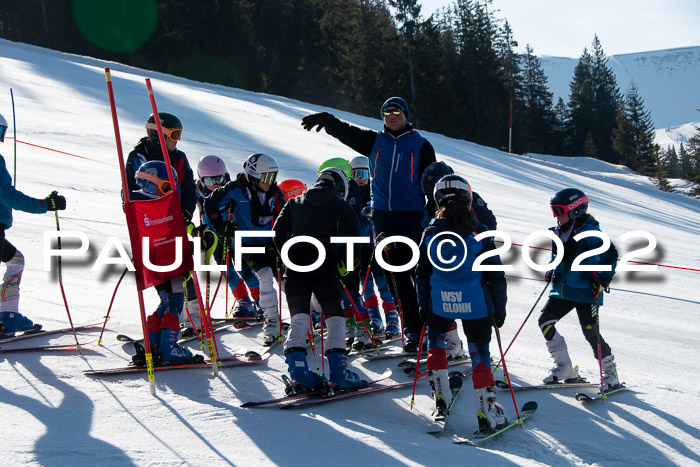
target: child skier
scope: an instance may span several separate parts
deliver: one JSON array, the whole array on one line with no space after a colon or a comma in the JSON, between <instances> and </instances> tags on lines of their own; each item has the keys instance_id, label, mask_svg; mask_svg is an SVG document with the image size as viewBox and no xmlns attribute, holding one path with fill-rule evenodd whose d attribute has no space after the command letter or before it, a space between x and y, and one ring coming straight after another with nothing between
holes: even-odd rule
<instances>
[{"instance_id":1,"label":"child skier","mask_svg":"<svg viewBox=\"0 0 700 467\"><path fill-rule=\"evenodd\" d=\"M310 272L299 272L288 268L285 273L285 291L291 316L291 324L284 346L286 359L295 392L313 391L322 388L323 379L308 367L306 351L307 334L310 326L310 300L312 293L317 297L324 314L325 324L327 328L326 345L331 384L343 390L358 388L363 384L358 375L347 369L347 353L345 343L345 316L341 306L341 291L338 278L337 264L339 259L330 238L338 235L339 225L346 236L358 236L359 226L353 210L345 200L348 190L348 181L343 171L337 168L328 168L321 171L314 186L303 195L290 200L279 215L275 227L275 243L280 251L286 242L295 237L310 236L321 242L326 252L326 258L321 266ZM296 265L310 265L319 257L316 248L306 243L299 243L289 248L289 259Z\"/></svg>"},{"instance_id":2,"label":"child skier","mask_svg":"<svg viewBox=\"0 0 700 467\"><path fill-rule=\"evenodd\" d=\"M19 296L19 288L24 268L24 256L18 249L5 238L5 231L12 226L12 209L38 214L50 211L64 210L66 206L66 199L54 191L43 199L32 198L15 189L10 175L6 167L5 159L0 154L0 261L6 264L6 269L0 291L0 336L8 337L17 332L28 331L39 331L42 327L18 312ZM4 137L9 125L4 117L0 114L0 143L4 141Z\"/></svg>"},{"instance_id":3,"label":"child skier","mask_svg":"<svg viewBox=\"0 0 700 467\"><path fill-rule=\"evenodd\" d=\"M220 237L231 239L232 246L235 230L248 231L271 231L275 219L284 205L284 196L275 183L279 168L275 159L268 155L258 153L250 155L243 164L244 172L237 175L236 179L216 190L204 201L205 214ZM263 335L264 345L271 345L280 337L278 300L274 285L275 270L280 267L276 250L270 238L260 237L247 237L242 239L243 246L264 246L267 250L261 254L245 254L241 257L255 272L260 283L260 305L264 316Z\"/></svg>"},{"instance_id":4,"label":"child skier","mask_svg":"<svg viewBox=\"0 0 700 467\"><path fill-rule=\"evenodd\" d=\"M470 211L471 190L466 180L456 175L443 176L435 185L434 196L437 208L436 216L425 230L420 245L420 258L417 268L417 292L421 315L427 325L428 351L427 365L430 373L437 414L447 413L451 398L448 379L445 337L455 318L463 320L473 368L473 384L477 397L477 415L480 431L487 432L504 426L507 421L500 405L496 402L489 347L492 326L502 327L506 314L507 287L504 273L500 271L473 271L473 265L478 256L495 248L491 237L477 243L474 237L474 220ZM501 265L498 255L484 259L483 264Z\"/></svg>"},{"instance_id":5,"label":"child skier","mask_svg":"<svg viewBox=\"0 0 700 467\"><path fill-rule=\"evenodd\" d=\"M151 344L155 362L161 364L201 363L205 360L201 355L193 356L189 349L181 346L177 342L180 326L179 317L184 305L184 290L182 277L177 277L154 287L160 298L160 303L154 313L148 316L147 323L148 339ZM130 200L146 200L159 198L172 190L167 173L167 167L164 161L150 161L141 165L135 175L135 181L140 190L130 192ZM132 360L134 364L140 365L145 363L145 356L141 347L136 345L136 353ZM173 167L173 179L177 184L177 175Z\"/></svg>"},{"instance_id":6,"label":"child skier","mask_svg":"<svg viewBox=\"0 0 700 467\"><path fill-rule=\"evenodd\" d=\"M601 270L593 272L572 270L572 262L582 253L600 247L603 240L596 236L587 237L577 241L573 238L581 232L600 231L599 222L587 212L589 199L581 190L574 188L566 188L557 192L550 200L550 206L553 214L557 219L557 226L550 228L561 240L564 245L563 260L554 270L547 271L544 278L553 285L548 300L542 310L538 323L545 338L547 347L555 363L549 374L543 381L547 383L575 382L580 380L572 365L564 338L556 331L555 324L573 309L576 309L581 327L585 338L593 349L594 357L601 361L602 367L604 389L609 390L619 385L616 365L610 347L600 335L598 321L599 306L602 306L604 293L609 291L609 284L613 277L618 255L613 243L606 252L588 257L581 262L582 265L591 265L610 266L609 271ZM558 252L553 243L552 260Z\"/></svg>"}]
</instances>

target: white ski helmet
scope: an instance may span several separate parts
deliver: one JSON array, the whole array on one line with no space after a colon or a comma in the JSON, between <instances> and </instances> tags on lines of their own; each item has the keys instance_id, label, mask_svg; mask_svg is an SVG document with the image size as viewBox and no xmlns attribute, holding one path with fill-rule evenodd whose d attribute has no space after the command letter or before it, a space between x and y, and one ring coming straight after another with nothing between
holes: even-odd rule
<instances>
[{"instance_id":1,"label":"white ski helmet","mask_svg":"<svg viewBox=\"0 0 700 467\"><path fill-rule=\"evenodd\" d=\"M251 185L255 186L261 181L265 184L271 184L275 182L278 171L279 171L277 163L274 158L265 154L257 153L249 156L244 163L243 166L246 178Z\"/></svg>"},{"instance_id":2,"label":"white ski helmet","mask_svg":"<svg viewBox=\"0 0 700 467\"><path fill-rule=\"evenodd\" d=\"M4 142L4 139L8 126L7 122L2 114L0 114L0 142Z\"/></svg>"},{"instance_id":3,"label":"white ski helmet","mask_svg":"<svg viewBox=\"0 0 700 467\"><path fill-rule=\"evenodd\" d=\"M357 179L362 178L369 181L369 168L370 170L369 162L369 158L365 156L357 156L350 160L350 165L352 169L352 178L356 180Z\"/></svg>"},{"instance_id":4,"label":"white ski helmet","mask_svg":"<svg viewBox=\"0 0 700 467\"><path fill-rule=\"evenodd\" d=\"M348 179L345 173L342 169L335 167L329 167L322 170L318 175L316 181L331 182L335 191L342 200L346 200L349 192L349 184Z\"/></svg>"}]
</instances>

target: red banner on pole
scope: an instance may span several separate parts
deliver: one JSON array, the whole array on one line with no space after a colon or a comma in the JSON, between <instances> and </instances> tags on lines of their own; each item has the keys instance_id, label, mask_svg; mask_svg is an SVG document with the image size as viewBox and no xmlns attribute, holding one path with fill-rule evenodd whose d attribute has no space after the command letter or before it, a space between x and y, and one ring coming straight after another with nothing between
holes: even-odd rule
<instances>
[{"instance_id":1,"label":"red banner on pole","mask_svg":"<svg viewBox=\"0 0 700 467\"><path fill-rule=\"evenodd\" d=\"M163 283L171 279L185 275L194 268L193 256L190 250L188 238L177 191L175 190L158 199L126 201L124 206L125 210L135 268L137 288L143 290L154 285ZM149 239L145 243L147 250L144 249L144 238ZM178 249L178 240L180 245Z\"/></svg>"}]
</instances>

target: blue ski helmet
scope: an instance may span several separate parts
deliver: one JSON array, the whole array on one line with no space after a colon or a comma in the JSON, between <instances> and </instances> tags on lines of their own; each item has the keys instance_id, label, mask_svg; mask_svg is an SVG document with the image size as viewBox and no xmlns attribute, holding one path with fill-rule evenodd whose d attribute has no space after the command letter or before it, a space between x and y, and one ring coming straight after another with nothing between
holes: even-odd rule
<instances>
[{"instance_id":1,"label":"blue ski helmet","mask_svg":"<svg viewBox=\"0 0 700 467\"><path fill-rule=\"evenodd\" d=\"M439 179L446 175L450 175L454 174L453 169L445 163L440 161L436 161L428 165L424 170L421 177L421 187L425 196L432 197L435 185Z\"/></svg>"},{"instance_id":2,"label":"blue ski helmet","mask_svg":"<svg viewBox=\"0 0 700 467\"><path fill-rule=\"evenodd\" d=\"M171 188L167 173L167 167L164 161L150 161L140 166L135 175L137 185L145 192L152 195L162 196L171 191ZM173 167L172 171L174 182L177 183L177 175Z\"/></svg>"}]
</instances>

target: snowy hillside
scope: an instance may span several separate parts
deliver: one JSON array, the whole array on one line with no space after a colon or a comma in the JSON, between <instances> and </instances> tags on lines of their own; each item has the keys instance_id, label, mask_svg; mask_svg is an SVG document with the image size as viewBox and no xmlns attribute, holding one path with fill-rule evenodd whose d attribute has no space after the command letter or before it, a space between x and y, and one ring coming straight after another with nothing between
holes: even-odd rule
<instances>
[{"instance_id":1,"label":"snowy hillside","mask_svg":"<svg viewBox=\"0 0 700 467\"><path fill-rule=\"evenodd\" d=\"M498 217L499 227L514 243L502 261L515 267L508 275L508 317L501 331L505 346L511 342L546 283L523 263L521 246L527 236L554 223L547 201L554 192L569 185L582 188L591 198L591 211L623 255L646 245L640 238L620 239L627 231L650 231L659 243L654 252L634 259L664 265L655 272L619 272L601 311L601 330L616 356L620 376L632 390L586 405L574 400L575 390L517 392L517 403L536 400L540 410L524 424L480 449L453 444L453 438L471 435L477 427L474 396L469 378L441 439L425 434L432 401L427 381L418 382L415 408L410 410L410 387L295 411L239 408L242 402L282 396L286 365L278 346L265 365L225 369L215 378L207 368L156 373L157 398L150 395L145 375L100 378L84 376L83 371L126 365L133 350L114 339L119 332L138 337L141 330L133 276L129 275L119 287L102 345L95 344L98 332L81 333L84 352L0 353L0 435L5 465L185 465L563 465L700 465L700 422L692 408L700 406L698 346L700 342L700 201L661 191L627 169L591 159L547 156L523 157L426 132L438 155L468 179ZM11 122L10 87L15 93L17 121L17 188L38 198L56 189L68 199L68 209L59 213L62 231L83 231L91 242L87 258L64 258L62 280L75 325L103 320L122 268L90 269L109 236L129 245L120 198L121 184L103 67L111 68L125 152L144 135L144 120L151 113L144 78L151 77L159 109L180 115L185 127L180 147L193 165L205 154L219 154L235 174L249 153L264 152L277 158L281 179L295 177L311 184L317 164L332 156L353 157L353 152L323 132L304 132L299 120L308 113L326 110L353 124L378 129L381 121L283 98L204 84L123 66L0 40L0 112ZM68 320L59 287L55 262L50 273L42 270L44 244L42 232L56 230L54 216L17 213L7 236L27 257L19 310L49 329L67 326ZM538 384L552 365L536 320L544 300L540 302L507 355L508 368L515 384ZM598 367L573 314L558 324L582 375L595 382ZM218 349L223 356L241 349L260 349L261 336L253 329L218 334ZM369 362L357 359L351 366L370 379L391 368L393 382L409 381L392 360ZM0 150L13 173L13 140L7 137ZM508 392L497 393L510 420L516 415ZM72 335L30 339L37 343L72 343ZM223 317L225 300L219 293L212 315ZM156 305L154 291L145 291L147 313ZM536 262L546 262L546 253L527 252ZM77 248L76 242L66 242L63 249ZM499 352L494 338L492 356Z\"/></svg>"},{"instance_id":2,"label":"snowy hillside","mask_svg":"<svg viewBox=\"0 0 700 467\"><path fill-rule=\"evenodd\" d=\"M688 47L630 54L614 55L610 57L609 66L616 76L620 90L624 94L633 80L645 102L645 108L650 111L657 133L657 142L663 146L667 146L673 142L677 143L687 141L687 137L695 133L692 125L687 124L700 121L700 114L697 110L700 102L700 91L697 85L698 76L700 76L700 47ZM544 71L548 78L549 88L554 94L554 104L560 96L567 103L570 91L569 87L578 59L544 56L541 60Z\"/></svg>"}]
</instances>

